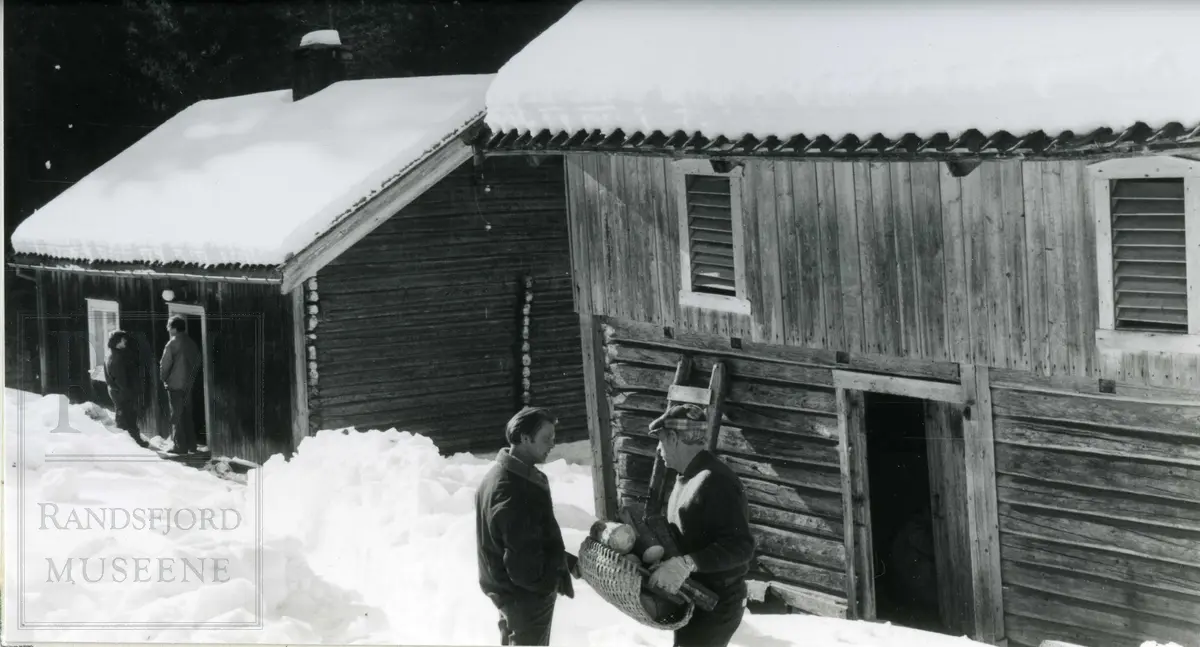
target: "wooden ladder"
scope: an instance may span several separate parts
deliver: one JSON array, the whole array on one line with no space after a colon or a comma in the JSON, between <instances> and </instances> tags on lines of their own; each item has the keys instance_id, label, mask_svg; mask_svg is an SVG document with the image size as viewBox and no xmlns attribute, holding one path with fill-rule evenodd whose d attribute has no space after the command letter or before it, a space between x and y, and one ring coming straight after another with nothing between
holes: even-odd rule
<instances>
[{"instance_id":1,"label":"wooden ladder","mask_svg":"<svg viewBox=\"0 0 1200 647\"><path fill-rule=\"evenodd\" d=\"M643 511L631 506L620 511L621 521L635 527L639 540L634 550L643 551L655 542L664 548L664 559L677 556L680 552L662 510L672 488L673 480L668 478L670 470L666 466L660 453L656 452L651 477L648 501ZM708 388L687 386L693 367L692 359L684 355L678 362L673 382L668 391L666 410L677 404L692 404L706 408L706 449L715 451L722 422L725 397L726 370L722 361L714 364ZM684 590L702 609L711 610L716 601L715 594L689 580ZM672 423L669 418L664 424L664 428Z\"/></svg>"}]
</instances>

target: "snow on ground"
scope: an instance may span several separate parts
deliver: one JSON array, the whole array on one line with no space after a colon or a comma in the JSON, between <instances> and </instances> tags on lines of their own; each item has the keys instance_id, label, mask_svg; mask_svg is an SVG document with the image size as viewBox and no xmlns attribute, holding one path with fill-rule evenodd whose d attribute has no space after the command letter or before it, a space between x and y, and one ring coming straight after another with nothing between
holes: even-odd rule
<instances>
[{"instance_id":1,"label":"snow on ground","mask_svg":"<svg viewBox=\"0 0 1200 647\"><path fill-rule=\"evenodd\" d=\"M127 436L96 421L106 419L94 404L67 406L70 433L56 433L64 400L7 390L5 396L7 454L6 485L5 639L10 642L57 641L254 643L497 644L496 610L477 589L472 494L493 460L466 454L442 458L429 439L393 430L357 433L328 430L306 439L290 463L277 456L252 473L244 486L180 464L162 461L134 444ZM979 643L892 626L803 616L748 616L732 643L741 647L831 646L944 647ZM608 605L580 581L575 599L557 605L552 641L554 645L670 646L670 635L640 626ZM83 572L95 580L95 569L74 572L75 584L53 581L45 560L71 557L224 558L224 581L171 581L178 570L162 576L156 564L149 582L134 583L131 568L123 581L86 581ZM579 546L592 520L592 485L585 442L560 448L544 469L550 479L558 518L568 547ZM166 508L235 510L243 521L231 530L168 528L164 535L160 517L155 529L80 529L90 510ZM102 622L189 622L191 627L148 626L138 629L18 630L19 600L23 600L25 623ZM198 628L197 623L255 621L260 596L264 629L221 630ZM253 531L262 520L261 561ZM58 514L43 515L47 502L59 505ZM82 512L73 525L66 511L73 508ZM19 533L14 525L19 510L25 524ZM71 455L89 462L60 462Z\"/></svg>"},{"instance_id":2,"label":"snow on ground","mask_svg":"<svg viewBox=\"0 0 1200 647\"><path fill-rule=\"evenodd\" d=\"M20 224L11 238L17 252L93 261L279 264L308 244L346 213L479 116L492 74L346 81L293 103L290 89L200 102L186 109L74 185Z\"/></svg>"},{"instance_id":3,"label":"snow on ground","mask_svg":"<svg viewBox=\"0 0 1200 647\"><path fill-rule=\"evenodd\" d=\"M1200 5L1174 2L1092 3L1085 13L1071 0L1045 2L887 3L871 0L836 2L780 2L776 0L584 0L503 66L487 93L487 123L492 129L649 132L700 131L710 137L817 135L931 135L942 131L957 134L975 127L986 133L1004 129L1020 134L1042 129L1053 134L1069 129L1081 134L1103 125L1120 130L1142 120L1155 128L1175 120L1191 126L1200 123L1200 70L1193 63L1200 55Z\"/></svg>"}]
</instances>

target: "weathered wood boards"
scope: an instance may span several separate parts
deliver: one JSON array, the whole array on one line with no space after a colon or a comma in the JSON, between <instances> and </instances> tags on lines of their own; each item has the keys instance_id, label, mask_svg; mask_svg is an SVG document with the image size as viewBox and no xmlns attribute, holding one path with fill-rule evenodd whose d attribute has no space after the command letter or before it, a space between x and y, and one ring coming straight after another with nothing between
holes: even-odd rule
<instances>
[{"instance_id":1,"label":"weathered wood boards","mask_svg":"<svg viewBox=\"0 0 1200 647\"><path fill-rule=\"evenodd\" d=\"M1133 644L1143 640L1174 641L1182 645L1200 645L1200 398L1178 398L1174 391L1119 384L1112 395L1096 393L1096 382L1038 378L1000 372L993 383L994 423L1006 632L1012 645L1035 645L1046 637L1099 646Z\"/></svg>"},{"instance_id":2,"label":"weathered wood boards","mask_svg":"<svg viewBox=\"0 0 1200 647\"><path fill-rule=\"evenodd\" d=\"M1051 375L1100 376L1159 385L1200 388L1200 355L1123 352L1097 356L1098 288L1095 227L1084 161L986 161L966 177L954 177L943 163L929 162L748 161L744 168L743 229L751 316L701 310L679 305L679 228L677 200L667 158L574 154L567 156L568 182L572 188L568 208L576 232L576 290L581 308L603 315L673 327L678 331L795 347L958 362Z\"/></svg>"}]
</instances>

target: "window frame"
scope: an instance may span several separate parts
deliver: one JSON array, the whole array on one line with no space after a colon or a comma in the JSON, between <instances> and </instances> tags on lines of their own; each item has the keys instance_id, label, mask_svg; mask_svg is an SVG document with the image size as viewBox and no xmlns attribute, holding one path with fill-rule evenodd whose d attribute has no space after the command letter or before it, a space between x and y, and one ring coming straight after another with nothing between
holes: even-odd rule
<instances>
[{"instance_id":1,"label":"window frame","mask_svg":"<svg viewBox=\"0 0 1200 647\"><path fill-rule=\"evenodd\" d=\"M1092 164L1087 167L1096 233L1096 240L1099 318L1095 341L1099 350L1142 352L1200 353L1200 161L1176 156L1162 155L1112 159ZM1185 250L1187 283L1188 329L1186 333L1132 331L1115 329L1116 315L1111 205L1111 182L1116 179L1181 178L1184 183Z\"/></svg>"},{"instance_id":2,"label":"window frame","mask_svg":"<svg viewBox=\"0 0 1200 647\"><path fill-rule=\"evenodd\" d=\"M679 303L683 306L750 316L753 312L747 291L745 247L742 201L744 170L742 165L735 163L729 172L717 172L709 159L683 159L672 163L674 187L676 196L681 270L681 288L679 292ZM692 278L686 178L690 175L700 175L729 178L730 184L731 221L734 252L734 268L735 296L721 295L692 291Z\"/></svg>"},{"instance_id":3,"label":"window frame","mask_svg":"<svg viewBox=\"0 0 1200 647\"><path fill-rule=\"evenodd\" d=\"M93 327L97 320L96 313L112 313L116 319L115 330L120 330L120 305L118 301L109 299L86 298L88 337L90 345L94 337ZM97 349L89 348L89 376L92 381L106 382L103 369L108 354L107 343L107 338L110 331L100 339L101 346Z\"/></svg>"}]
</instances>

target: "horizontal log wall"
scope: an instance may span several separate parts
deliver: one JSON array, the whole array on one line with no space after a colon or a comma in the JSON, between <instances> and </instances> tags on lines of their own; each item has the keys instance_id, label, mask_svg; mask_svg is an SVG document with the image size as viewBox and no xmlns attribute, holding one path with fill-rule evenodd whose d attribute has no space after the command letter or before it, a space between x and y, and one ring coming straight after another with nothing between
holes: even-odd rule
<instances>
[{"instance_id":1,"label":"horizontal log wall","mask_svg":"<svg viewBox=\"0 0 1200 647\"><path fill-rule=\"evenodd\" d=\"M291 429L293 372L291 296L280 294L278 286L139 278L122 278L45 271L50 385L52 392L68 393L73 401L87 400L110 405L105 384L88 379L88 348L73 343L65 353L56 333L78 332L88 334L86 298L118 301L120 326L135 337L143 370L145 409L139 427L167 438L170 434L168 398L157 376L158 360L167 341L167 305L160 294L171 288L175 302L204 306L208 322L210 413L207 442L213 455L236 457L260 463L277 453L289 453L293 448ZM189 316L189 325L198 325L198 317Z\"/></svg>"},{"instance_id":2,"label":"horizontal log wall","mask_svg":"<svg viewBox=\"0 0 1200 647\"><path fill-rule=\"evenodd\" d=\"M1200 646L1200 401L1193 396L1183 400L1174 391L1127 387L1112 395L1078 391L1070 381L1040 380L1019 372L993 371L991 375L1006 633L1011 644L1035 647L1045 638L1098 647L1135 645L1144 640L1173 641L1186 647Z\"/></svg>"},{"instance_id":3,"label":"horizontal log wall","mask_svg":"<svg viewBox=\"0 0 1200 647\"><path fill-rule=\"evenodd\" d=\"M535 404L549 403L560 416L559 442L586 438L584 403L578 322L568 315L570 262L561 159L551 158L537 166L521 158L491 158L478 170L471 162L462 166L319 272L320 313L315 338L319 383L311 395L314 429L353 426L362 429L393 427L431 437L443 452L496 449L504 444L503 425L521 405L521 353L525 276L533 277L531 388Z\"/></svg>"},{"instance_id":4,"label":"horizontal log wall","mask_svg":"<svg viewBox=\"0 0 1200 647\"><path fill-rule=\"evenodd\" d=\"M943 163L931 162L746 161L742 203L748 297L754 308L751 316L710 312L680 305L680 249L677 202L668 159L600 154L567 155L569 209L573 223L577 304L581 312L636 320L691 331L793 346L968 363L1054 375L1105 377L1146 384L1200 388L1200 356L1121 352L1099 357L1095 347L1098 306L1095 236L1084 161L986 161L966 177L954 178Z\"/></svg>"},{"instance_id":5,"label":"horizontal log wall","mask_svg":"<svg viewBox=\"0 0 1200 647\"><path fill-rule=\"evenodd\" d=\"M610 319L603 327L605 375L608 384L615 472L619 505L645 501L656 443L647 433L648 424L663 412L669 386L673 382L676 363L684 352L693 359L692 385L706 385L715 361L725 362L729 377L725 411L730 421L720 429L717 450L725 462L741 477L750 501L752 528L758 542L758 558L751 578L791 585L790 603L813 614L846 615L846 563L835 400L831 369L765 358L748 353L708 348L692 339L668 339L654 328Z\"/></svg>"}]
</instances>

